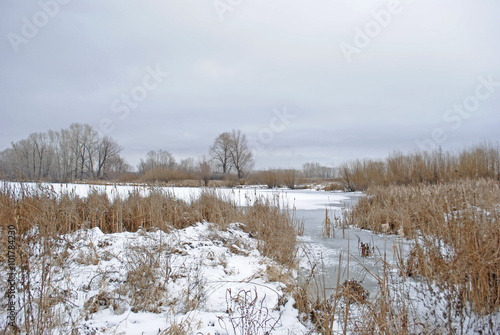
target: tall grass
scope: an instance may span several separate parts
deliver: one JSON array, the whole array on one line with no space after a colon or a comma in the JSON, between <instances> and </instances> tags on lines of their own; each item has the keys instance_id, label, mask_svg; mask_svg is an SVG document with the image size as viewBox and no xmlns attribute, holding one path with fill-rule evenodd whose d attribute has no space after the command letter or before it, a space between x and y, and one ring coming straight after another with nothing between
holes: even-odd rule
<instances>
[{"instance_id":1,"label":"tall grass","mask_svg":"<svg viewBox=\"0 0 500 335\"><path fill-rule=\"evenodd\" d=\"M287 187L291 189L294 189L297 183L297 179L298 171L291 169L270 169L268 170L258 171L254 173L250 179L250 183L256 184L260 184L265 185L270 188L283 187Z\"/></svg>"},{"instance_id":2,"label":"tall grass","mask_svg":"<svg viewBox=\"0 0 500 335\"><path fill-rule=\"evenodd\" d=\"M281 264L289 266L294 266L296 251L296 237L301 231L303 223L291 212L280 203L278 199L258 198L254 201L252 205L244 208L239 208L235 203L228 199L221 198L215 191L208 191L203 193L193 206L199 210L203 219L209 222L214 222L226 229L228 224L236 222L244 224L242 229L258 239L258 247L262 254L271 258L277 261Z\"/></svg>"},{"instance_id":3,"label":"tall grass","mask_svg":"<svg viewBox=\"0 0 500 335\"><path fill-rule=\"evenodd\" d=\"M0 193L1 232L7 231L9 225L15 225L17 234L16 267L19 273L18 291L22 306L17 320L23 331L30 334L48 334L67 322L64 311L65 295L71 287L61 288L54 284L53 277L59 275L64 262L64 249L74 247L61 236L83 229L98 228L105 233L158 229L168 231L185 228L204 221L212 222L222 231L232 223L240 223L243 230L249 233L258 240L258 248L262 255L269 257L285 266L294 267L296 263L296 233L300 226L296 217L276 201L260 199L247 207L238 207L232 199L220 197L216 191L206 191L197 199L193 199L190 203L176 199L171 194L160 189L152 189L147 196L141 196L138 190L131 191L127 197L110 199L106 194L92 191L84 199L73 193L58 195L49 187L39 185L37 189L23 188L20 192L4 183ZM156 293L151 294L151 286L141 286L141 280L146 274L153 279L156 269L153 257L148 257L148 249L134 253L130 252L123 266L129 269L127 285L135 287L132 301L137 308L155 312L158 306L153 300L164 294L161 287L154 287ZM0 247L0 261L6 264L7 244L5 240ZM87 303L88 309L92 309L99 297ZM90 255L84 261L94 265L94 261ZM194 295L190 299L196 301L200 297ZM6 239L6 233L1 238Z\"/></svg>"},{"instance_id":4,"label":"tall grass","mask_svg":"<svg viewBox=\"0 0 500 335\"><path fill-rule=\"evenodd\" d=\"M188 173L180 170L164 167L158 167L146 171L141 178L142 181L147 183L158 182L163 182L167 183L172 181L176 181L190 179L197 179L194 173Z\"/></svg>"},{"instance_id":5,"label":"tall grass","mask_svg":"<svg viewBox=\"0 0 500 335\"><path fill-rule=\"evenodd\" d=\"M346 191L367 190L370 186L383 185L415 185L421 183L434 184L470 178L485 178L500 181L500 155L499 146L487 142L455 153L438 150L431 152L418 152L411 154L404 154L396 151L384 160L358 160L342 164L339 168L339 175Z\"/></svg>"},{"instance_id":6,"label":"tall grass","mask_svg":"<svg viewBox=\"0 0 500 335\"><path fill-rule=\"evenodd\" d=\"M414 239L415 243L409 257L402 266L402 274L423 279L453 294L457 299L457 304L461 306L470 303L474 311L481 314L488 314L500 309L500 183L492 180L481 179L458 181L434 185L398 186L377 186L369 188L366 197L360 199L356 207L345 215L346 223L374 231L399 234Z\"/></svg>"},{"instance_id":7,"label":"tall grass","mask_svg":"<svg viewBox=\"0 0 500 335\"><path fill-rule=\"evenodd\" d=\"M128 231L134 232L141 228L147 230L153 228L167 231L189 227L197 222L209 221L225 229L229 223L242 222L245 230L261 241L261 250L263 254L284 262L293 261L296 231L300 228L300 221L276 200L257 199L254 203L244 208L238 207L233 200L218 195L216 191L205 190L200 197L189 203L177 199L171 194L160 189L151 189L148 195L142 196L137 189L130 191L125 199L118 197L111 200L104 192L92 191L84 199L72 193L58 195L49 187L39 185L37 190L24 189L19 195L5 183L0 193L0 202L1 208L0 217L4 226L16 221L18 233L22 235L34 228L45 229L52 234L67 234L82 228L90 229L96 227L105 233L111 233Z\"/></svg>"}]
</instances>

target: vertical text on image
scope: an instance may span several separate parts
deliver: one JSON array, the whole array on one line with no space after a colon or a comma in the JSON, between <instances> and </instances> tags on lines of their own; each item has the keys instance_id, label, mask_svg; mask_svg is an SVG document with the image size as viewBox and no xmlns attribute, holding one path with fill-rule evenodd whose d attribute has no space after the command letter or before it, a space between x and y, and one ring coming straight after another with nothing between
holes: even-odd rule
<instances>
[{"instance_id":1,"label":"vertical text on image","mask_svg":"<svg viewBox=\"0 0 500 335\"><path fill-rule=\"evenodd\" d=\"M13 225L8 225L8 236L7 259L8 259L7 266L7 270L8 274L7 278L8 288L6 293L8 300L8 308L7 306L8 314L7 319L8 325L12 327L16 327L15 321L16 317L16 296L17 276L15 264L16 248L16 227Z\"/></svg>"}]
</instances>

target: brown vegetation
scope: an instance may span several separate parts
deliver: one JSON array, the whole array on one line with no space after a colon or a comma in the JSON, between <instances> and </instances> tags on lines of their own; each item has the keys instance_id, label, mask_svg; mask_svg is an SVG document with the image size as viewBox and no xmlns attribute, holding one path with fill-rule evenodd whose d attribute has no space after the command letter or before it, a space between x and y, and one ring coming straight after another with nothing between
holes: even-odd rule
<instances>
[{"instance_id":1,"label":"brown vegetation","mask_svg":"<svg viewBox=\"0 0 500 335\"><path fill-rule=\"evenodd\" d=\"M231 223L240 223L240 228L258 240L257 248L264 255L287 267L294 267L296 263L296 235L299 225L295 217L279 204L266 200L257 200L247 208L241 208L229 199L224 199L214 191L206 191L198 198L189 203L176 199L170 194L160 189L151 189L148 196L141 196L138 190L130 192L125 199L118 197L111 199L105 194L93 191L84 199L72 193L57 195L52 188L40 185L35 189L15 189L4 183L0 193L0 216L2 233L7 231L9 225L15 225L17 235L16 248L16 265L20 274L18 293L22 300L23 327L29 334L44 334L44 329L53 329L64 322L60 312L60 306L65 303L65 291L56 287L51 278L57 274L63 263L65 253L63 249L74 248L63 236L68 233L97 227L105 233L145 231L159 229L167 231L189 227L197 222L207 221L215 223L217 229L225 230ZM163 286L155 281L160 267L153 252L158 250L137 247L127 251L123 266L128 270L127 279L122 286L122 291L118 290L119 296L128 296L135 309L153 312L158 312L159 305L166 293ZM115 309L121 308L121 298L103 294L90 298L85 305L89 314L97 308L111 306ZM96 265L100 262L96 253L81 255L80 261L84 264ZM203 292L194 290L186 296L194 309L199 301ZM7 244L6 240L0 247L1 262L6 262ZM35 275L40 274L43 285L34 287ZM203 285L195 285L198 289L203 290Z\"/></svg>"},{"instance_id":2,"label":"brown vegetation","mask_svg":"<svg viewBox=\"0 0 500 335\"><path fill-rule=\"evenodd\" d=\"M65 194L58 196L51 188L39 185L37 190L25 190L19 195L5 183L0 193L0 203L1 207L0 218L3 226L16 222L17 233L22 235L34 228L47 230L48 236L70 233L82 228L98 228L105 233L111 233L127 231L134 232L141 228L146 230L154 228L166 231L184 228L203 221L212 222L224 228L229 224L236 222L243 223L243 230L250 233L260 241L259 247L262 253L284 263L292 264L295 254L295 237L300 222L278 203L259 199L247 208L241 208L229 199L224 199L214 191L206 190L200 197L189 204L158 188L153 188L147 196L141 196L138 190L133 191L124 199L117 197L111 200L106 194L93 191L85 198L81 198L74 194Z\"/></svg>"},{"instance_id":3,"label":"brown vegetation","mask_svg":"<svg viewBox=\"0 0 500 335\"><path fill-rule=\"evenodd\" d=\"M268 170L258 171L253 174L250 180L250 184L256 184L265 185L269 188L283 187L287 187L293 190L296 186L296 179L298 171L291 169L270 169Z\"/></svg>"},{"instance_id":4,"label":"brown vegetation","mask_svg":"<svg viewBox=\"0 0 500 335\"><path fill-rule=\"evenodd\" d=\"M453 291L461 302L471 302L474 310L481 313L490 313L500 307L500 224L500 183L491 180L477 179L432 185L400 186L378 186L369 188L367 197L361 198L356 207L345 216L346 223L374 231L399 234L416 241L409 258L401 264L403 274L426 279L444 289Z\"/></svg>"},{"instance_id":5,"label":"brown vegetation","mask_svg":"<svg viewBox=\"0 0 500 335\"><path fill-rule=\"evenodd\" d=\"M434 184L469 178L486 178L500 181L500 154L499 147L491 144L485 143L455 153L438 151L430 152L418 152L406 155L400 152L395 152L384 160L358 160L344 164L339 167L339 175L347 191L366 190L371 186L382 185L416 185L421 183Z\"/></svg>"},{"instance_id":6,"label":"brown vegetation","mask_svg":"<svg viewBox=\"0 0 500 335\"><path fill-rule=\"evenodd\" d=\"M174 181L178 181L190 179L196 179L196 176L192 173L190 174L186 172L172 168L164 167L157 167L150 170L145 171L144 175L141 177L141 181L146 183L150 183L161 182L168 183Z\"/></svg>"}]
</instances>

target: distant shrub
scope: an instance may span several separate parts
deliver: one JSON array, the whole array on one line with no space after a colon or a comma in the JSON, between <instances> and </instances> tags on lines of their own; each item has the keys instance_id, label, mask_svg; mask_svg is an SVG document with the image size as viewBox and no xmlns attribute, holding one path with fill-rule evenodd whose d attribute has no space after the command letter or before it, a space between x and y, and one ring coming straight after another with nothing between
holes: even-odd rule
<instances>
[{"instance_id":1,"label":"distant shrub","mask_svg":"<svg viewBox=\"0 0 500 335\"><path fill-rule=\"evenodd\" d=\"M271 169L269 170L265 170L254 173L252 180L254 184L260 184L267 185L268 188L285 187L291 188L291 189L295 188L296 184L297 171L293 169Z\"/></svg>"},{"instance_id":2,"label":"distant shrub","mask_svg":"<svg viewBox=\"0 0 500 335\"><path fill-rule=\"evenodd\" d=\"M185 172L165 167L159 167L147 170L141 178L142 181L147 183L162 182L167 183L171 181L176 181L188 179L196 179L194 178L190 178L189 174Z\"/></svg>"}]
</instances>

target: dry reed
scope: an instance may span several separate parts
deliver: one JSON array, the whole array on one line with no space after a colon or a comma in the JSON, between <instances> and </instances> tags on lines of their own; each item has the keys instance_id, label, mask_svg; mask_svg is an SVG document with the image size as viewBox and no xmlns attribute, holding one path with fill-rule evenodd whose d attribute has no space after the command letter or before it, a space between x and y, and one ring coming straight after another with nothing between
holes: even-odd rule
<instances>
[{"instance_id":1,"label":"dry reed","mask_svg":"<svg viewBox=\"0 0 500 335\"><path fill-rule=\"evenodd\" d=\"M15 225L18 238L16 263L19 273L19 294L23 308L19 311L17 324L22 325L23 331L32 334L43 334L63 324L64 291L55 286L53 278L59 274L58 269L63 266L64 249L73 247L60 236L84 229L98 228L105 233L146 231L159 229L168 232L174 229L182 229L204 221L214 222L220 229L226 229L230 223L240 223L243 230L249 233L258 240L258 248L262 254L286 266L296 266L296 232L300 225L293 214L273 201L260 199L250 206L243 208L237 206L233 200L223 198L214 191L206 191L198 198L189 203L174 198L171 194L160 189L152 188L147 196L141 196L139 190L131 191L126 198L117 197L112 199L106 194L92 191L84 199L73 193L57 195L50 186L38 185L35 189L22 186L20 190L4 183L0 192L0 215L2 232L7 231L7 226ZM157 265L147 249L130 250L124 266L128 269L127 280L122 289L133 293L130 297L132 304L139 310L158 312L158 303L166 293L163 286L154 284ZM195 289L204 287L195 282L185 298L193 302L192 309L202 298L202 291ZM100 300L96 297L88 302L89 311L98 302L103 300L105 304L113 304L118 300L110 298ZM82 255L82 261L93 265L100 261L94 255ZM0 261L6 264L7 242L0 245ZM150 278L153 282L144 282L145 278Z\"/></svg>"},{"instance_id":2,"label":"dry reed","mask_svg":"<svg viewBox=\"0 0 500 335\"><path fill-rule=\"evenodd\" d=\"M346 191L367 190L370 186L407 185L417 185L421 183L434 184L470 178L474 179L481 178L492 179L500 181L500 154L499 147L490 143L483 143L456 153L438 150L431 152L418 152L411 154L404 154L400 152L394 152L384 160L358 160L342 164L339 168L339 176Z\"/></svg>"},{"instance_id":3,"label":"dry reed","mask_svg":"<svg viewBox=\"0 0 500 335\"><path fill-rule=\"evenodd\" d=\"M250 179L250 183L267 185L270 188L283 187L287 187L291 189L295 189L297 182L297 171L292 169L268 169L270 170L259 171L254 173Z\"/></svg>"},{"instance_id":4,"label":"dry reed","mask_svg":"<svg viewBox=\"0 0 500 335\"><path fill-rule=\"evenodd\" d=\"M437 285L442 289L454 292L463 306L467 302L472 304L473 310L481 314L490 314L500 307L500 225L500 183L488 179L458 181L435 185L372 187L368 190L368 196L360 199L356 207L345 215L344 221L348 224L379 232L399 234L416 241L408 259L403 265L402 272L406 275L424 279Z\"/></svg>"}]
</instances>

